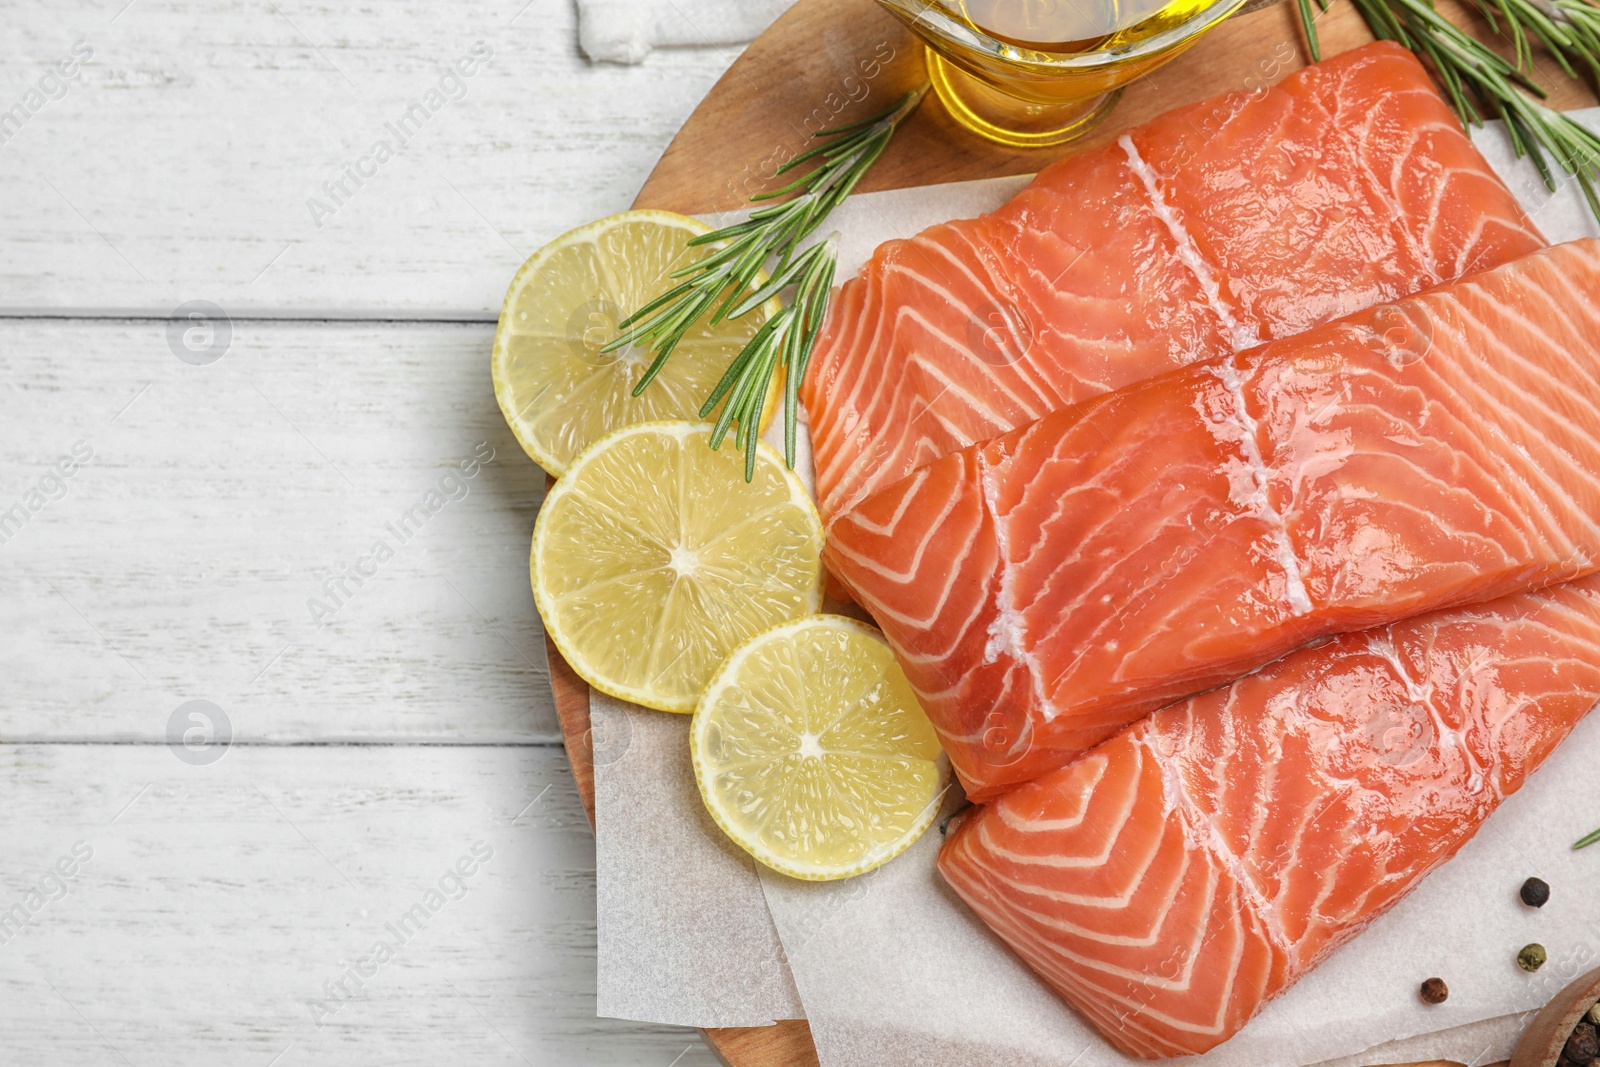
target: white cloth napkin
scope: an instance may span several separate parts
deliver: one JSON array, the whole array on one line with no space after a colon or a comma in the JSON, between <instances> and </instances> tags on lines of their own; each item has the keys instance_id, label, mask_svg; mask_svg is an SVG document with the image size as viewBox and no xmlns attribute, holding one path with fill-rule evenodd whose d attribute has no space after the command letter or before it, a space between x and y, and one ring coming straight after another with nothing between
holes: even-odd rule
<instances>
[{"instance_id":1,"label":"white cloth napkin","mask_svg":"<svg viewBox=\"0 0 1600 1067\"><path fill-rule=\"evenodd\" d=\"M720 46L745 43L755 38L795 0L577 0L579 48L591 61L638 65L655 47L690 46Z\"/></svg>"}]
</instances>

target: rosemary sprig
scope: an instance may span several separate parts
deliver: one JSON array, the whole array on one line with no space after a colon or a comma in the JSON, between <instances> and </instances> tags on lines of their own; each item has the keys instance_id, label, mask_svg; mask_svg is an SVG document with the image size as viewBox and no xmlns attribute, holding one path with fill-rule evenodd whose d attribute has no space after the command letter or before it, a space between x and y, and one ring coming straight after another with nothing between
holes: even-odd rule
<instances>
[{"instance_id":1,"label":"rosemary sprig","mask_svg":"<svg viewBox=\"0 0 1600 1067\"><path fill-rule=\"evenodd\" d=\"M1600 828L1577 840L1572 847L1574 850L1581 849L1595 843L1600 842Z\"/></svg>"},{"instance_id":2,"label":"rosemary sprig","mask_svg":"<svg viewBox=\"0 0 1600 1067\"><path fill-rule=\"evenodd\" d=\"M1600 200L1596 194L1596 180L1600 178L1600 137L1578 122L1538 101L1546 95L1533 81L1532 43L1541 44L1568 76L1578 77L1574 62L1600 82L1600 10L1589 0L1472 0L1496 32L1512 38L1515 61L1505 59L1441 15L1430 0L1352 0L1376 37L1396 41L1429 62L1464 126L1482 125L1485 117L1503 119L1517 157L1529 156L1552 193L1557 187L1550 158L1577 181L1595 217L1600 219ZM1299 0L1300 14L1313 60L1321 57L1310 0ZM1318 7L1325 12L1331 0L1316 0Z\"/></svg>"},{"instance_id":3,"label":"rosemary sprig","mask_svg":"<svg viewBox=\"0 0 1600 1067\"><path fill-rule=\"evenodd\" d=\"M639 396L659 373L691 325L707 315L711 324L747 313L793 285L792 300L760 326L715 387L698 414L704 419L726 400L709 441L717 448L737 421L736 445L746 452L746 480L753 476L760 415L774 375L781 366L784 372L785 459L794 467L799 388L829 301L836 264L837 234L801 252L798 248L852 190L881 155L899 124L916 109L928 87L923 85L880 114L850 125L821 131L813 136L828 139L786 162L776 173L785 174L814 159L818 164L780 189L750 198L754 203L795 194L781 203L758 208L746 220L691 239L690 246L717 246L710 255L672 274L683 280L621 321L619 336L602 348L604 352L635 344L654 352L654 359L632 392ZM757 281L761 270L775 258L771 274L764 283Z\"/></svg>"}]
</instances>

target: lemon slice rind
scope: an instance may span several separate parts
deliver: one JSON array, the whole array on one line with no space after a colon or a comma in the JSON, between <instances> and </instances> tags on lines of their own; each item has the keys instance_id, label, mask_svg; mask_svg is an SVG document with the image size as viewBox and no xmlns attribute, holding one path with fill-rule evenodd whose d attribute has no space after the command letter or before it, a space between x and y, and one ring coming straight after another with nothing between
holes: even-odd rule
<instances>
[{"instance_id":1,"label":"lemon slice rind","mask_svg":"<svg viewBox=\"0 0 1600 1067\"><path fill-rule=\"evenodd\" d=\"M594 443L577 457L540 506L530 550L530 578L535 601L550 638L570 666L592 687L613 697L662 711L691 714L705 685L727 653L750 637L777 623L815 614L821 602L821 520L804 485L769 444L758 444L757 489L743 490L743 456L729 440L715 453L705 443L709 425L662 420L625 426ZM670 548L661 544L685 499L719 522L706 536L695 530L693 553L708 556L706 586L724 590L723 603L698 583L679 598L680 614L714 618L720 626L674 626L662 622L673 601L645 599L673 582L662 571L675 565ZM606 479L616 472L600 469L607 456L653 436L675 443L678 459L695 467L670 487L659 486L643 473L637 485L622 484L602 499L588 500L587 471ZM600 537L574 560L553 556L551 527L572 521L572 510L580 508L603 533L635 538L647 555L656 543L656 567L599 566L597 574L583 575L607 546ZM620 649L594 633L608 624L601 599L609 595L631 601L616 614L633 613L621 623L634 628L638 641ZM652 684L631 683L600 663L604 658L637 666L643 656L667 662ZM782 552L742 551L740 531L746 536L778 538ZM667 685L660 678L682 658L704 662L704 671L682 671ZM764 491L771 506L746 514L740 492ZM683 480L698 477L708 483L696 489ZM662 645L683 642L677 655ZM653 626L648 614L661 608Z\"/></svg>"},{"instance_id":2,"label":"lemon slice rind","mask_svg":"<svg viewBox=\"0 0 1600 1067\"><path fill-rule=\"evenodd\" d=\"M613 334L623 296L635 304L676 284L669 270L688 261L680 257L667 262L661 243L638 249L635 263L612 262L628 252L607 245L608 236L622 241L628 231L640 233L648 246L653 227L694 237L711 231L705 223L673 212L649 209L624 212L579 227L546 244L517 270L504 298L492 348L491 369L497 404L521 448L552 476L560 477L583 448L621 426L673 418L698 419L698 409L741 347L782 304L775 298L747 315L708 328L703 320L692 325L659 377L636 399L630 392L649 359L641 353L599 354L598 345ZM763 409L762 430L770 420L783 386L776 373ZM542 275L564 270L569 273L557 281ZM548 289L537 302L528 293Z\"/></svg>"},{"instance_id":3,"label":"lemon slice rind","mask_svg":"<svg viewBox=\"0 0 1600 1067\"><path fill-rule=\"evenodd\" d=\"M690 730L691 759L697 784L708 812L725 834L760 863L793 878L815 881L835 880L865 874L903 853L926 831L936 816L950 781L949 763L880 632L843 616L817 615L777 625L730 653L699 701ZM779 642L791 640L809 630L831 630L870 644L888 665L883 678L900 689L902 699L911 705L901 713L914 715L922 735L912 742L886 737L875 738L861 751L826 753L844 756L888 772L896 763L918 765L912 793L916 801L900 812L899 825L890 827L893 836L873 842L860 841L859 852L826 860L792 853L784 855L764 841L758 827L747 825L735 799L725 795L714 779L729 762L715 767L708 749L712 729L729 727L721 706L741 687L749 690L752 680L743 674L752 659ZM755 768L751 777L793 788L797 774L768 773L766 768ZM853 706L841 707L830 725L840 723L861 705L862 693L857 693ZM797 753L817 740L807 732L797 736ZM884 813L862 812L859 806L850 818L858 823ZM848 689L838 690L843 703L851 702ZM785 728L779 723L772 732L780 735Z\"/></svg>"}]
</instances>

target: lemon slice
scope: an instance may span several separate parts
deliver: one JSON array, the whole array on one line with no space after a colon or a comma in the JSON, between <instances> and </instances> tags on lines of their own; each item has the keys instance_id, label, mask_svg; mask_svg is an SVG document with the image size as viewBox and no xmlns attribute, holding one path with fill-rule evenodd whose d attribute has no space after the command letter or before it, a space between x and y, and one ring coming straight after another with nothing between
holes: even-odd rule
<instances>
[{"instance_id":1,"label":"lemon slice","mask_svg":"<svg viewBox=\"0 0 1600 1067\"><path fill-rule=\"evenodd\" d=\"M934 731L888 646L878 631L842 616L818 615L777 626L736 650L722 666L698 705L691 727L691 758L702 797L713 818L733 840L763 864L782 873L806 880L831 880L865 873L901 853L925 831L938 809L948 778L948 765Z\"/></svg>"},{"instance_id":2,"label":"lemon slice","mask_svg":"<svg viewBox=\"0 0 1600 1067\"><path fill-rule=\"evenodd\" d=\"M553 475L561 476L579 453L606 434L625 425L665 419L692 419L740 350L778 306L776 300L737 319L708 326L703 319L690 326L664 368L638 398L631 393L653 357L637 347L604 354L600 348L617 336L617 322L676 284L670 273L707 254L704 248L688 248L688 240L710 230L697 220L665 211L640 210L609 217L568 232L535 253L516 274L506 295L493 346L492 374L496 396L507 423L528 455ZM763 414L763 428L772 415L779 386L776 374Z\"/></svg>"},{"instance_id":3,"label":"lemon slice","mask_svg":"<svg viewBox=\"0 0 1600 1067\"><path fill-rule=\"evenodd\" d=\"M801 482L772 447L760 443L752 482L744 480L744 456L728 438L720 452L708 448L709 426L680 422L635 425L615 432L581 454L545 499L535 525L531 557L533 592L548 633L573 669L594 687L619 698L666 711L691 713L713 672L733 648L778 623L816 612L820 600L821 521Z\"/></svg>"}]
</instances>

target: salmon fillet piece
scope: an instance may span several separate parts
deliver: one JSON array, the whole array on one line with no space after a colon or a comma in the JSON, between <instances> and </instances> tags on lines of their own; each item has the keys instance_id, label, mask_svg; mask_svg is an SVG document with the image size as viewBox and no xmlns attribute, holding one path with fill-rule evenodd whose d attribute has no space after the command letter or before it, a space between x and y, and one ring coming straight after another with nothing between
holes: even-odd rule
<instances>
[{"instance_id":1,"label":"salmon fillet piece","mask_svg":"<svg viewBox=\"0 0 1600 1067\"><path fill-rule=\"evenodd\" d=\"M834 521L825 550L828 567L884 629L972 798L985 799L1053 768L1157 707L1237 677L1312 639L1583 576L1600 565L1600 241L1582 240L1535 253L1504 267L1243 353L1199 363L1117 391L937 460Z\"/></svg>"},{"instance_id":2,"label":"salmon fillet piece","mask_svg":"<svg viewBox=\"0 0 1600 1067\"><path fill-rule=\"evenodd\" d=\"M1053 989L1121 1050L1138 1057L1201 1053L1228 1039L1270 1001L1394 904L1462 846L1504 799L1516 791L1600 697L1600 578L1426 616L1303 649L1234 684L1166 707L1075 761L967 815L943 845L938 868L960 897Z\"/></svg>"},{"instance_id":3,"label":"salmon fillet piece","mask_svg":"<svg viewBox=\"0 0 1600 1067\"><path fill-rule=\"evenodd\" d=\"M1001 209L983 217L935 226L911 239L889 241L839 290L801 387L813 441L819 502L825 521L932 460L1092 397L1188 363L1238 351L1517 258L1546 244L1515 200L1478 153L1416 59L1397 44L1378 42L1306 68L1268 91L1234 94L1171 112L1108 145L1054 163Z\"/></svg>"}]
</instances>

